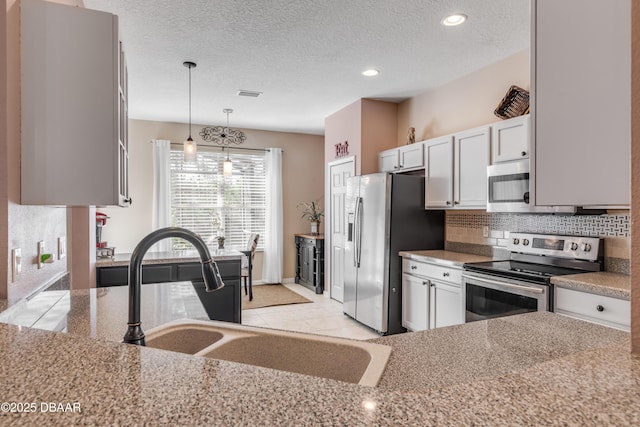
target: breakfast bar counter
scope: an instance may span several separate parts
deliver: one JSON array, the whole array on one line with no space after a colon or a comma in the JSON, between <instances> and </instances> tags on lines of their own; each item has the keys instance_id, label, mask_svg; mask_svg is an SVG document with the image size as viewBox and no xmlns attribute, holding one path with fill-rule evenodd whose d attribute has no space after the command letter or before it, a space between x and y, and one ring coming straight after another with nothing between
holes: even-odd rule
<instances>
[{"instance_id":1,"label":"breakfast bar counter","mask_svg":"<svg viewBox=\"0 0 640 427\"><path fill-rule=\"evenodd\" d=\"M0 423L15 425L145 424L240 425L520 425L547 424L600 425L637 425L640 415L640 359L629 354L629 334L550 313L532 313L429 331L384 337L374 340L392 346L392 358L378 388L370 388L336 381L91 338L91 332L57 333L0 323L0 379L4 402L35 402L38 410L27 413L0 412ZM82 411L53 412L39 410L42 402L78 404ZM411 365L410 360L427 356L433 360Z\"/></svg>"}]
</instances>

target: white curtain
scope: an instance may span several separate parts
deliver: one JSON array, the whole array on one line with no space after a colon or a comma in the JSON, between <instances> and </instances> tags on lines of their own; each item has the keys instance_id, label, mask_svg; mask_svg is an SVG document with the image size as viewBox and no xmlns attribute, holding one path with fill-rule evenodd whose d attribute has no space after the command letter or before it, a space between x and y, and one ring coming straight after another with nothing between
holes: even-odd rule
<instances>
[{"instance_id":1,"label":"white curtain","mask_svg":"<svg viewBox=\"0 0 640 427\"><path fill-rule=\"evenodd\" d=\"M153 230L170 226L170 202L171 198L170 189L170 141L166 140L152 140L153 152L153 195L152 226ZM150 250L157 252L164 252L170 250L170 239L163 239L154 245Z\"/></svg>"},{"instance_id":2,"label":"white curtain","mask_svg":"<svg viewBox=\"0 0 640 427\"><path fill-rule=\"evenodd\" d=\"M265 239L262 281L265 283L281 283L283 278L283 214L282 181L282 148L270 148L266 155L266 210Z\"/></svg>"}]
</instances>

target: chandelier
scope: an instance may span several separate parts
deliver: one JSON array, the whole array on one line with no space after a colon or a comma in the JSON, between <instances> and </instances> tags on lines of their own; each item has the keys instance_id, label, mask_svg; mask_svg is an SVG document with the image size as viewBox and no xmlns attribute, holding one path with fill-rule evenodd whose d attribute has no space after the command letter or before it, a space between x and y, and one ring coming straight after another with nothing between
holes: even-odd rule
<instances>
[{"instance_id":1,"label":"chandelier","mask_svg":"<svg viewBox=\"0 0 640 427\"><path fill-rule=\"evenodd\" d=\"M233 109L227 108L222 110L227 116L227 123L226 127L220 126L214 126L202 128L200 135L205 142L210 142L224 146L228 146L232 144L237 145L242 144L246 139L244 132L237 129L231 129L229 126L229 114L233 112Z\"/></svg>"}]
</instances>

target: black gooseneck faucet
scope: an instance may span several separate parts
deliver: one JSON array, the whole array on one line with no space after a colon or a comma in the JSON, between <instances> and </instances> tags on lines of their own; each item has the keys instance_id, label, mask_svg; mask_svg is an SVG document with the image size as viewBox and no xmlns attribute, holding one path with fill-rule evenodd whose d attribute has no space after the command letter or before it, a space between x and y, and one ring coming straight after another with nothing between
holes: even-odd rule
<instances>
[{"instance_id":1,"label":"black gooseneck faucet","mask_svg":"<svg viewBox=\"0 0 640 427\"><path fill-rule=\"evenodd\" d=\"M213 292L224 287L217 265L213 260L206 245L199 235L187 229L176 227L167 227L152 232L140 241L132 253L129 266L129 313L128 328L122 342L145 346L145 337L140 321L142 262L144 256L151 246L162 239L176 237L186 240L192 244L197 250L201 259L204 282L207 292Z\"/></svg>"}]
</instances>

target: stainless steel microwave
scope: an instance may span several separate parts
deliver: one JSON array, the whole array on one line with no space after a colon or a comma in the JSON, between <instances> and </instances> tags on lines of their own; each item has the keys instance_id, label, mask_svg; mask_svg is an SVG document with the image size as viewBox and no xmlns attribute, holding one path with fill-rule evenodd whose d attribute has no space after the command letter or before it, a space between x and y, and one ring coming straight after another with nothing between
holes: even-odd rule
<instances>
[{"instance_id":1,"label":"stainless steel microwave","mask_svg":"<svg viewBox=\"0 0 640 427\"><path fill-rule=\"evenodd\" d=\"M535 201L531 192L531 183L530 164L528 159L527 159L487 166L487 212L532 213L575 213L575 207L565 206L535 206Z\"/></svg>"}]
</instances>

